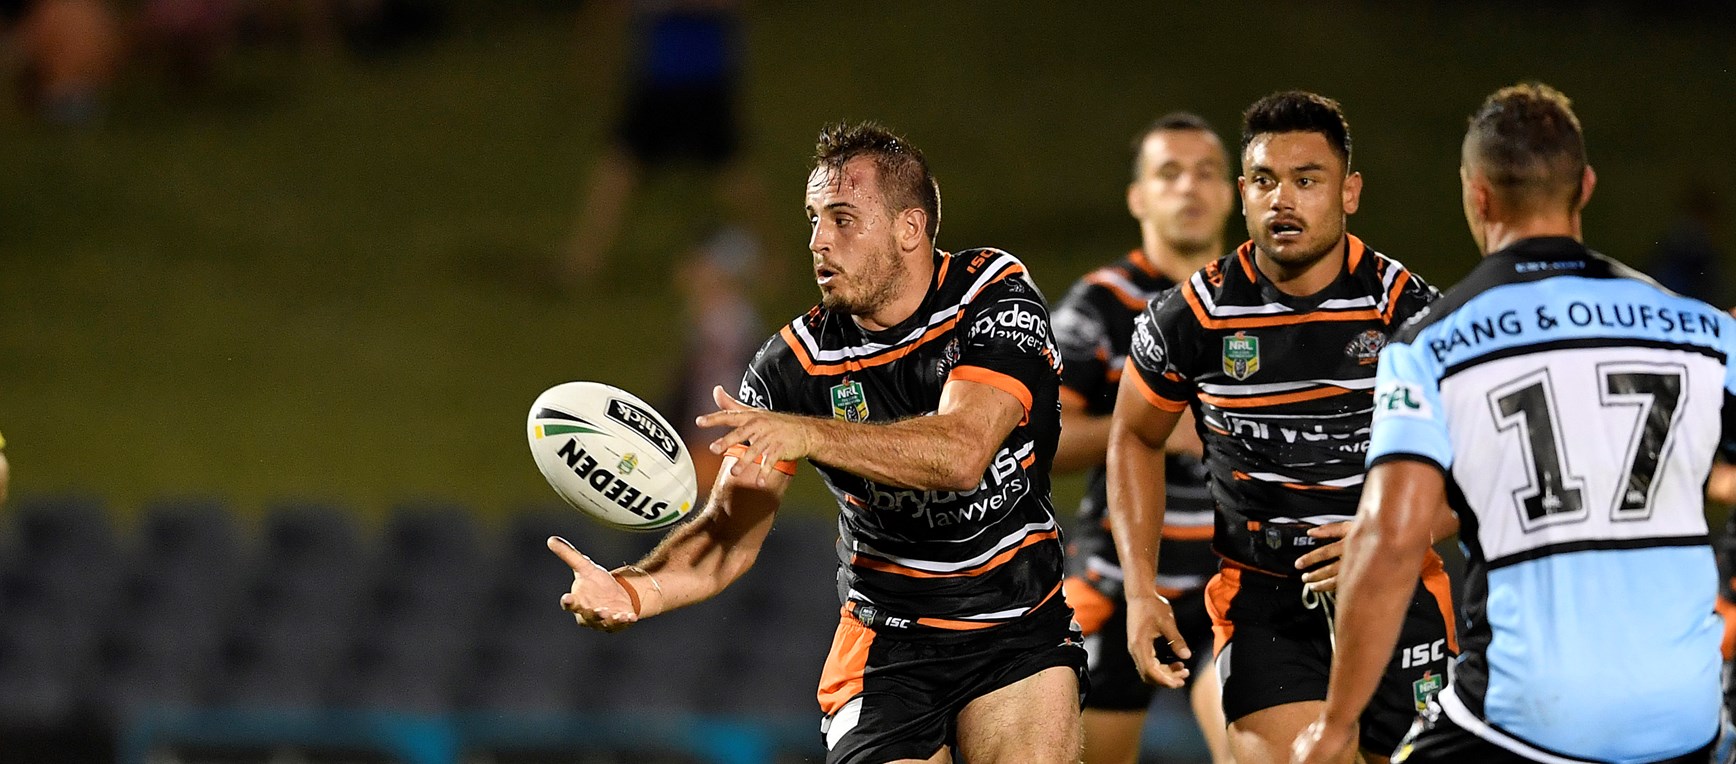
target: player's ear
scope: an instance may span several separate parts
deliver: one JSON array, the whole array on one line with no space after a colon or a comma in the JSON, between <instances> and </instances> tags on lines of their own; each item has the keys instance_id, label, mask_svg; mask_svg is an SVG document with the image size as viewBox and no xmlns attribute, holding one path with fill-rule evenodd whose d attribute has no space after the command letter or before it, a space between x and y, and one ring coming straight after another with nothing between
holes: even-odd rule
<instances>
[{"instance_id":1,"label":"player's ear","mask_svg":"<svg viewBox=\"0 0 1736 764\"><path fill-rule=\"evenodd\" d=\"M1583 170L1577 202L1574 208L1574 212L1582 211L1589 202L1594 190L1597 178L1594 169L1588 164Z\"/></svg>"},{"instance_id":2,"label":"player's ear","mask_svg":"<svg viewBox=\"0 0 1736 764\"><path fill-rule=\"evenodd\" d=\"M1130 215L1136 219L1142 220L1145 214L1143 202L1137 193L1137 183L1131 183L1127 186L1126 195L1126 203Z\"/></svg>"},{"instance_id":3,"label":"player's ear","mask_svg":"<svg viewBox=\"0 0 1736 764\"><path fill-rule=\"evenodd\" d=\"M906 251L921 249L923 241L927 231L928 217L927 212L919 207L911 207L901 212L897 217L895 234L901 249Z\"/></svg>"},{"instance_id":4,"label":"player's ear","mask_svg":"<svg viewBox=\"0 0 1736 764\"><path fill-rule=\"evenodd\" d=\"M1363 179L1359 172L1351 172L1346 178L1342 188L1342 196L1343 210L1346 215L1354 214L1359 207L1361 193L1363 186Z\"/></svg>"}]
</instances>

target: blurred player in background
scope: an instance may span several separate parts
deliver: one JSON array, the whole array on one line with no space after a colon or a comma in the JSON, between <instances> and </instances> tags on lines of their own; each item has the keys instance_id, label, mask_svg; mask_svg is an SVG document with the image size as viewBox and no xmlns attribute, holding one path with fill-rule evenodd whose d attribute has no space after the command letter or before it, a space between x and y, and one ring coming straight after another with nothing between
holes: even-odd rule
<instances>
[{"instance_id":1,"label":"blurred player in background","mask_svg":"<svg viewBox=\"0 0 1736 764\"><path fill-rule=\"evenodd\" d=\"M1226 151L1211 126L1195 114L1175 113L1157 119L1134 142L1133 178L1127 189L1127 207L1140 226L1142 247L1078 280L1054 311L1055 336L1063 358L1062 429L1055 460L1057 471L1091 470L1086 495L1080 504L1077 529L1070 543L1066 595L1086 636L1090 676L1084 714L1086 764L1130 764L1137 760L1142 729L1154 689L1142 680L1127 650L1121 570L1108 527L1104 461L1116 390L1130 346L1134 321L1149 301L1222 254L1224 226L1234 199ZM1178 625L1189 643L1206 644L1211 640L1211 621L1204 604L1203 584L1218 568L1210 546L1214 515L1192 418L1186 414L1167 443L1167 501L1158 588L1173 604ZM1229 760L1215 670L1203 650L1189 678L1193 711L1216 763Z\"/></svg>"},{"instance_id":2,"label":"blurred player in background","mask_svg":"<svg viewBox=\"0 0 1736 764\"><path fill-rule=\"evenodd\" d=\"M4 454L5 444L4 434L0 434L0 506L4 505L8 495L9 487L10 470L9 463Z\"/></svg>"},{"instance_id":3,"label":"blurred player in background","mask_svg":"<svg viewBox=\"0 0 1736 764\"><path fill-rule=\"evenodd\" d=\"M1464 213L1484 260L1459 285L1399 333L1381 356L1365 501L1346 546L1339 648L1328 702L1296 750L1300 762L1337 761L1394 645L1408 591L1394 585L1428 553L1431 527L1452 508L1467 531L1466 640L1450 681L1394 757L1403 762L1706 762L1719 727L1719 619L1703 492L1715 453L1736 422L1736 321L1720 310L1674 293L1582 243L1581 213L1595 186L1579 122L1566 96L1542 84L1499 89L1472 116L1461 152Z\"/></svg>"},{"instance_id":4,"label":"blurred player in background","mask_svg":"<svg viewBox=\"0 0 1736 764\"><path fill-rule=\"evenodd\" d=\"M724 457L709 451L710 434L693 422L697 416L715 409L711 391L721 385L736 386L763 340L765 327L748 291L760 262L759 242L744 228L732 226L717 230L683 259L675 272L675 280L686 314L686 342L669 401L661 408L687 446L693 462L698 485L711 486Z\"/></svg>"},{"instance_id":5,"label":"blurred player in background","mask_svg":"<svg viewBox=\"0 0 1736 764\"><path fill-rule=\"evenodd\" d=\"M1065 555L1049 492L1049 473L1059 427L1059 357L1050 336L1046 304L1019 260L997 249L974 249L951 255L934 247L940 216L939 190L919 150L871 122L822 130L806 192L813 266L822 301L766 342L741 383L739 401L716 389L717 412L698 418L703 426L731 428L711 449L727 455L708 505L638 564L607 572L556 538L549 545L574 569L574 584L561 603L586 627L609 630L713 596L751 567L800 458L814 464L840 504L842 615L819 687L828 763L875 764L896 761L949 762L952 749L971 764L1077 762L1080 745L1079 706L1085 651L1061 591Z\"/></svg>"},{"instance_id":6,"label":"blurred player in background","mask_svg":"<svg viewBox=\"0 0 1736 764\"><path fill-rule=\"evenodd\" d=\"M1167 686L1180 686L1188 674L1184 664L1159 662L1153 642L1165 639L1184 660L1192 656L1169 603L1157 590L1155 567L1165 521L1165 444L1189 407L1198 423L1217 512L1213 544L1225 563L1206 589L1232 754L1239 763L1282 762L1297 734L1315 717L1324 698L1332 655L1332 589L1340 536L1360 497L1377 353L1391 331L1434 299L1436 291L1401 265L1346 233L1346 218L1358 208L1363 179L1352 170L1349 128L1336 101L1296 91L1271 95L1253 104L1244 115L1240 190L1250 240L1152 302L1136 323L1130 355L1118 392L1107 450L1110 516L1125 578L1129 650L1144 677ZM1448 583L1439 558L1432 555L1400 576L1409 604L1403 653L1391 657L1376 705L1361 719L1361 746L1369 761L1384 762L1426 698L1443 680L1452 641Z\"/></svg>"},{"instance_id":7,"label":"blurred player in background","mask_svg":"<svg viewBox=\"0 0 1736 764\"><path fill-rule=\"evenodd\" d=\"M597 160L559 264L560 274L570 287L592 280L603 269L631 200L645 175L685 163L704 172L718 199L738 219L751 220L761 240L772 241L776 229L765 218L770 214L763 183L746 158L739 102L745 67L743 3L738 0L603 0L586 9L586 30L593 46L606 48L605 38L618 36L628 39L625 102L609 146Z\"/></svg>"}]
</instances>

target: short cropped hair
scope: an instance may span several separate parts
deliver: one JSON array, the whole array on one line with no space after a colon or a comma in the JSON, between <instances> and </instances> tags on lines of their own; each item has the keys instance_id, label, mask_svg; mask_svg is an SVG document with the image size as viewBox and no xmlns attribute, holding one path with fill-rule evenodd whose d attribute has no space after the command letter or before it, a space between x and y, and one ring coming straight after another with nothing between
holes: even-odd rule
<instances>
[{"instance_id":1,"label":"short cropped hair","mask_svg":"<svg viewBox=\"0 0 1736 764\"><path fill-rule=\"evenodd\" d=\"M941 216L940 199L938 185L921 151L882 125L868 121L851 124L839 122L823 126L816 144L813 169L836 171L856 157L870 157L876 168L881 191L890 212L896 213L913 208L922 208L927 214L926 233L932 243L936 239Z\"/></svg>"},{"instance_id":2,"label":"short cropped hair","mask_svg":"<svg viewBox=\"0 0 1736 764\"><path fill-rule=\"evenodd\" d=\"M1133 152L1132 168L1132 178L1137 181L1140 177L1143 148L1145 141L1152 135L1164 132L1187 131L1196 131L1216 135L1212 126L1202 117L1194 113L1183 111L1176 111L1162 116L1153 121L1143 130L1134 136L1130 146Z\"/></svg>"},{"instance_id":3,"label":"short cropped hair","mask_svg":"<svg viewBox=\"0 0 1736 764\"><path fill-rule=\"evenodd\" d=\"M1343 162L1347 174L1351 165L1352 143L1348 124L1338 101L1307 91L1293 90L1274 93L1258 100L1244 112L1241 148L1244 153L1254 139L1262 135L1295 132L1319 132Z\"/></svg>"},{"instance_id":4,"label":"short cropped hair","mask_svg":"<svg viewBox=\"0 0 1736 764\"><path fill-rule=\"evenodd\" d=\"M1525 211L1555 204L1576 205L1587 160L1582 128L1567 96L1543 83L1522 83L1500 89L1488 97L1470 119L1462 150L1462 161L1483 173L1502 202Z\"/></svg>"}]
</instances>

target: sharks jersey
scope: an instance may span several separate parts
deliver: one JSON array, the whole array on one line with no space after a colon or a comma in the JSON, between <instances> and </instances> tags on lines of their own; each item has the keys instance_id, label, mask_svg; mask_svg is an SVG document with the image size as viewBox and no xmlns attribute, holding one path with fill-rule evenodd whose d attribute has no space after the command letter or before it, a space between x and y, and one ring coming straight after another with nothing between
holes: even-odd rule
<instances>
[{"instance_id":1,"label":"sharks jersey","mask_svg":"<svg viewBox=\"0 0 1736 764\"><path fill-rule=\"evenodd\" d=\"M852 317L817 308L787 325L761 349L742 382L741 401L775 411L871 424L888 423L935 413L947 382L962 380L991 385L1017 398L1026 415L998 447L978 486L965 492L908 489L879 483L827 464L814 463L840 507L840 594L847 612L879 631L932 637L981 630L1018 619L1043 606L1062 608L1063 541L1050 496L1049 471L1059 431L1059 357L1052 341L1046 303L1019 260L1001 250L981 249L935 255L935 276L926 300L908 320L882 331L864 330Z\"/></svg>"},{"instance_id":2,"label":"sharks jersey","mask_svg":"<svg viewBox=\"0 0 1736 764\"><path fill-rule=\"evenodd\" d=\"M1704 512L1702 488L1734 410L1736 321L1719 310L1672 293L1569 238L1535 238L1491 254L1457 287L1400 332L1381 355L1369 463L1412 458L1442 469L1468 560L1460 656L1439 705L1457 726L1523 757L1544 762L1641 762L1683 755L1709 743L1718 727L1721 622L1714 613L1717 575Z\"/></svg>"}]
</instances>

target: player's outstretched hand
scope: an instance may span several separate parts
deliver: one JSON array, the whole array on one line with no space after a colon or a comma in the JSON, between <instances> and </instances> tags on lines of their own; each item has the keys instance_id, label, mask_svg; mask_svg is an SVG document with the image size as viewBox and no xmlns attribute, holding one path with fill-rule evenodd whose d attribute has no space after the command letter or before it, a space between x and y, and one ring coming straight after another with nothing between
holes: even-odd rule
<instances>
[{"instance_id":1,"label":"player's outstretched hand","mask_svg":"<svg viewBox=\"0 0 1736 764\"><path fill-rule=\"evenodd\" d=\"M620 583L605 569L580 552L562 537L552 536L547 540L547 547L572 569L574 577L569 593L560 596L561 609L571 612L580 626L607 632L614 632L625 628L638 620L631 598Z\"/></svg>"},{"instance_id":2,"label":"player's outstretched hand","mask_svg":"<svg viewBox=\"0 0 1736 764\"><path fill-rule=\"evenodd\" d=\"M1189 674L1185 661L1191 659L1191 652L1176 624L1171 606L1167 599L1158 596L1150 598L1138 597L1128 599L1127 626L1128 649L1143 680L1148 683L1173 688L1181 688ZM1156 654L1155 643L1160 640L1167 643L1181 661L1166 663L1160 662Z\"/></svg>"},{"instance_id":3,"label":"player's outstretched hand","mask_svg":"<svg viewBox=\"0 0 1736 764\"><path fill-rule=\"evenodd\" d=\"M746 405L735 399L720 386L713 389L713 398L720 411L697 417L695 421L701 427L730 427L730 432L710 444L710 450L717 454L724 454L737 444L746 448L730 471L732 475L741 476L749 469L758 469L754 485L765 487L771 478L777 463L800 459L812 452L808 426L802 417L776 413Z\"/></svg>"},{"instance_id":4,"label":"player's outstretched hand","mask_svg":"<svg viewBox=\"0 0 1736 764\"><path fill-rule=\"evenodd\" d=\"M1342 764L1353 760L1356 738L1355 729L1340 729L1327 726L1323 720L1317 720L1308 726L1293 742L1291 764Z\"/></svg>"},{"instance_id":5,"label":"player's outstretched hand","mask_svg":"<svg viewBox=\"0 0 1736 764\"><path fill-rule=\"evenodd\" d=\"M1338 540L1320 547L1297 559L1296 566L1299 570L1306 570L1319 564L1320 568L1302 573L1302 580L1311 590L1322 593L1335 591L1343 552L1343 538L1348 534L1351 524L1350 520L1318 526L1309 530L1308 536L1319 539L1329 538Z\"/></svg>"}]
</instances>

